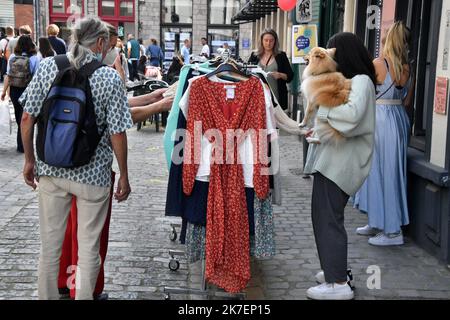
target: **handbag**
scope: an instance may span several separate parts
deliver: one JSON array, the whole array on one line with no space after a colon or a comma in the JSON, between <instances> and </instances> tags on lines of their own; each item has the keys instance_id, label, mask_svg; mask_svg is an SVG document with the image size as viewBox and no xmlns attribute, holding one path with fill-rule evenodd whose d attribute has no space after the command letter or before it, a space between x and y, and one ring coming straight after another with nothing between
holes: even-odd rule
<instances>
[{"instance_id":1,"label":"handbag","mask_svg":"<svg viewBox=\"0 0 450 320\"><path fill-rule=\"evenodd\" d=\"M11 134L12 132L12 128L11 124L12 122L10 113L9 102L9 97L6 97L4 101L0 101L0 135L3 134Z\"/></svg>"}]
</instances>

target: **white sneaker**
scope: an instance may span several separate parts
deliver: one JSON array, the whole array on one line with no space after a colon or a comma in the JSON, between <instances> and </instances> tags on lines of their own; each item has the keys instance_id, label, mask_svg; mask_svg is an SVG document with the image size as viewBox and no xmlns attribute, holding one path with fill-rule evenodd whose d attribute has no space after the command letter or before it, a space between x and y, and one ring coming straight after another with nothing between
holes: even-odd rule
<instances>
[{"instance_id":1,"label":"white sneaker","mask_svg":"<svg viewBox=\"0 0 450 320\"><path fill-rule=\"evenodd\" d=\"M316 282L320 284L325 283L325 280L324 271L319 271L315 276ZM353 278L349 276L349 271L351 275L351 270L347 271L347 281L350 282L354 279Z\"/></svg>"},{"instance_id":2,"label":"white sneaker","mask_svg":"<svg viewBox=\"0 0 450 320\"><path fill-rule=\"evenodd\" d=\"M378 234L379 232L379 230L372 228L368 225L365 225L367 226L357 228L356 231L356 232L358 235L369 236L374 236Z\"/></svg>"},{"instance_id":3,"label":"white sneaker","mask_svg":"<svg viewBox=\"0 0 450 320\"><path fill-rule=\"evenodd\" d=\"M328 283L324 283L314 287L309 288L307 291L307 297L311 299L318 300L350 300L354 298L354 294L350 287L346 284Z\"/></svg>"},{"instance_id":4,"label":"white sneaker","mask_svg":"<svg viewBox=\"0 0 450 320\"><path fill-rule=\"evenodd\" d=\"M378 233L375 237L369 238L368 243L372 245L379 246L388 246L403 245L404 241L402 233L401 232L397 234L391 234L387 235L383 233Z\"/></svg>"}]
</instances>

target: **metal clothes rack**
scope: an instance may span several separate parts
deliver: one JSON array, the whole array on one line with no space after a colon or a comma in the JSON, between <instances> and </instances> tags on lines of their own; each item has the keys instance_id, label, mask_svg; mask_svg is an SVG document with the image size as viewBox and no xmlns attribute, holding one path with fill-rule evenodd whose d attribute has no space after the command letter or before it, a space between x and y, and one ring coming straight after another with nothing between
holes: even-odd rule
<instances>
[{"instance_id":1,"label":"metal clothes rack","mask_svg":"<svg viewBox=\"0 0 450 320\"><path fill-rule=\"evenodd\" d=\"M246 298L246 294L242 292L240 293L228 293L216 288L208 288L205 277L206 267L206 263L204 258L201 259L202 265L202 272L201 279L202 277L200 288L165 287L164 288L164 300L171 300L172 294L186 294L204 296L209 297L226 298L242 300ZM220 57L210 61L210 66L218 67L220 65L226 63L231 63L246 72L252 68L258 68L258 66L245 63L239 62L231 58L224 59ZM176 272L180 268L180 263L177 257L180 256L186 256L186 252L179 250L169 250L170 260L168 266L172 272ZM171 230L169 238L172 242L176 241L178 237L177 228L181 228L181 224L177 223L170 223ZM198 64L192 67L197 71L199 69Z\"/></svg>"}]
</instances>

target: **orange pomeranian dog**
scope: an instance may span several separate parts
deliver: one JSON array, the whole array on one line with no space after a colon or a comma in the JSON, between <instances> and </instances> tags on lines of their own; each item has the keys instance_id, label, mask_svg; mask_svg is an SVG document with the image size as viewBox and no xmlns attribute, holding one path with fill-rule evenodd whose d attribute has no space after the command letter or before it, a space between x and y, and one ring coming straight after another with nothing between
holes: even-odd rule
<instances>
[{"instance_id":1,"label":"orange pomeranian dog","mask_svg":"<svg viewBox=\"0 0 450 320\"><path fill-rule=\"evenodd\" d=\"M309 62L303 74L303 81L301 87L308 103L305 112L305 116L300 126L305 128L312 121L319 106L334 107L347 103L351 88L351 80L346 79L343 74L337 71L337 64L334 59L336 49L325 49L320 47L312 48L310 53L305 59ZM317 144L329 142L339 143L344 137L327 123L316 119L314 127L314 131L317 138L307 138L308 142Z\"/></svg>"}]
</instances>

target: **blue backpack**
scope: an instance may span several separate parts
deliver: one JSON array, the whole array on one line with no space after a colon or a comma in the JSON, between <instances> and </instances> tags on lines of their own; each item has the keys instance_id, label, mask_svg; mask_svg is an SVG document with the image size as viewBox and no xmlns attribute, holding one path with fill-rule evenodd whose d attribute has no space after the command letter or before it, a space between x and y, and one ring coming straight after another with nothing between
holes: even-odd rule
<instances>
[{"instance_id":1,"label":"blue backpack","mask_svg":"<svg viewBox=\"0 0 450 320\"><path fill-rule=\"evenodd\" d=\"M43 103L43 109L37 120L38 132L36 144L38 159L51 166L62 168L74 168L89 164L95 153L106 127L100 134L96 122L95 108L93 104L89 78L97 69L103 66L99 61L95 60L76 70L70 63L68 57L64 54L54 57L59 71Z\"/></svg>"}]
</instances>

